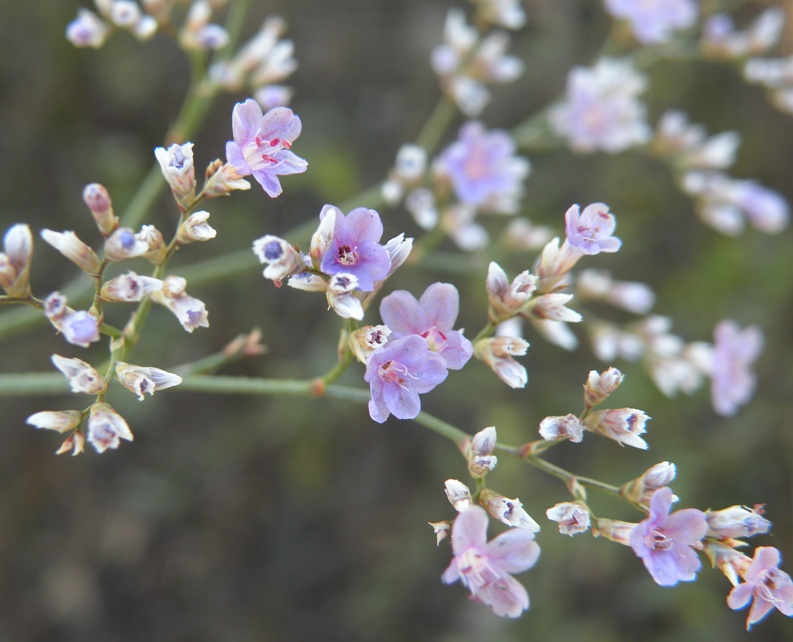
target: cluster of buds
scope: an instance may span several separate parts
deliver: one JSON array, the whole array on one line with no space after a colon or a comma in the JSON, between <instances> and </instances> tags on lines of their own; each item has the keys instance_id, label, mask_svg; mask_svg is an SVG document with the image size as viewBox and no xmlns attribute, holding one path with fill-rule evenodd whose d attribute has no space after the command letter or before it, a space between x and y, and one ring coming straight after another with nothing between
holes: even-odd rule
<instances>
[{"instance_id":1,"label":"cluster of buds","mask_svg":"<svg viewBox=\"0 0 793 642\"><path fill-rule=\"evenodd\" d=\"M68 436L55 454L62 454L71 451L74 456L83 452L86 439L99 454L119 447L121 440L132 441L133 435L128 425L121 415L103 400L110 382L85 361L75 358L68 358L55 354L51 356L53 363L67 379L72 392L92 395L98 398L87 411L68 410L42 411L28 417L27 423L37 428L52 430ZM180 384L182 380L178 375L156 368L137 366L117 361L113 370L113 376L120 384L137 395L140 400L157 391ZM85 421L85 429L80 427Z\"/></svg>"},{"instance_id":2,"label":"cluster of buds","mask_svg":"<svg viewBox=\"0 0 793 642\"><path fill-rule=\"evenodd\" d=\"M238 92L246 88L251 90L255 99L265 110L280 106L288 105L292 95L291 89L281 83L297 69L297 63L293 56L294 46L291 40L283 40L282 36L286 30L286 23L282 18L274 16L266 19L258 33L249 41L231 58L214 63L209 71L210 78L216 86L230 92Z\"/></svg>"},{"instance_id":3,"label":"cluster of buds","mask_svg":"<svg viewBox=\"0 0 793 642\"><path fill-rule=\"evenodd\" d=\"M144 41L150 39L156 32L158 28L158 19L145 11L149 9L149 5L156 5L156 2L144 2L144 10L133 0L94 0L98 14L84 8L78 9L78 17L68 25L66 31L66 37L75 47L82 47L101 48L111 33L114 27L126 30L138 39Z\"/></svg>"},{"instance_id":4,"label":"cluster of buds","mask_svg":"<svg viewBox=\"0 0 793 642\"><path fill-rule=\"evenodd\" d=\"M756 58L747 61L744 69L744 76L747 81L759 84L768 91L772 101L779 109L788 113L793 113L793 55L786 58L766 59Z\"/></svg>"},{"instance_id":5,"label":"cluster of buds","mask_svg":"<svg viewBox=\"0 0 793 642\"><path fill-rule=\"evenodd\" d=\"M549 416L540 421L539 432L542 438L547 441L555 441L568 440L574 443L580 443L586 430L605 436L621 444L643 449L648 447L641 435L645 433L645 424L649 418L643 411L632 408L593 410L594 406L603 402L621 383L623 376L615 367L600 373L591 370L584 388L585 411L580 417L572 414L564 416Z\"/></svg>"},{"instance_id":6,"label":"cluster of buds","mask_svg":"<svg viewBox=\"0 0 793 642\"><path fill-rule=\"evenodd\" d=\"M469 116L478 116L490 101L490 93L486 85L508 83L517 79L523 73L523 65L519 58L506 54L510 38L503 32L490 32L482 38L476 28L467 23L464 13L460 10L452 9L448 13L444 29L444 44L437 46L433 51L431 57L432 67L440 77L444 91L453 99L463 113Z\"/></svg>"},{"instance_id":7,"label":"cluster of buds","mask_svg":"<svg viewBox=\"0 0 793 642\"><path fill-rule=\"evenodd\" d=\"M229 42L229 34L222 26L210 22L214 4L208 0L193 0L184 23L179 33L179 42L185 50L205 50L214 51L222 48Z\"/></svg>"},{"instance_id":8,"label":"cluster of buds","mask_svg":"<svg viewBox=\"0 0 793 642\"><path fill-rule=\"evenodd\" d=\"M744 30L737 30L733 20L728 14L720 13L714 14L708 17L704 25L701 46L703 54L709 58L733 60L742 60L748 57L764 54L777 45L783 32L785 17L783 9L776 7L770 7L764 11Z\"/></svg>"}]
</instances>

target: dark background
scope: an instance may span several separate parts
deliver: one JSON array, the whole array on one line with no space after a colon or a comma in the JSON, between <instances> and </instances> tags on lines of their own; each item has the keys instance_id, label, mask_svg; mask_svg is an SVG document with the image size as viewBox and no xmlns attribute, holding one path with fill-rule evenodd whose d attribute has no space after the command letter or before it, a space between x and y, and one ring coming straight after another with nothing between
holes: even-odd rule
<instances>
[{"instance_id":1,"label":"dark background","mask_svg":"<svg viewBox=\"0 0 793 642\"><path fill-rule=\"evenodd\" d=\"M668 590L655 585L630 549L586 536L561 537L543 511L568 496L562 484L516 461L503 460L488 480L494 489L519 498L544 528L537 537L543 552L536 568L518 578L530 592L532 607L519 621L503 620L467 600L464 588L439 582L450 555L446 542L436 549L428 522L454 517L442 491L445 478L466 479L465 463L449 442L409 421L374 425L363 406L316 400L191 394L175 388L139 403L124 391L110 396L135 431L135 442L101 456L53 457L58 435L31 430L24 419L41 409L79 407L85 401L64 396L3 398L0 455L0 641L108 641L398 640L697 641L750 639L743 629L746 613L727 609L728 580L705 565L696 582ZM522 215L560 230L569 204L605 201L617 215L622 251L591 260L587 266L612 269L617 278L649 282L658 294L657 313L670 316L683 339L712 341L712 329L722 317L762 326L766 335L755 399L732 420L714 416L707 390L670 400L659 394L637 364L615 363L628 375L613 404L639 407L649 414L647 453L590 437L580 446L560 447L549 459L581 473L619 484L663 459L677 463L680 507L716 508L764 502L775 530L752 543L778 547L793 571L793 432L790 425L792 277L791 230L771 238L753 230L731 240L703 226L664 168L639 154L578 156L562 150L533 154ZM79 195L87 182L102 181L122 212L148 169L188 86L188 63L172 41L160 35L144 45L119 32L99 51L74 49L62 35L80 2L6 0L0 6L0 215L3 230L22 220L35 229L75 230L89 244L99 239ZM427 62L452 2L419 0L254 1L246 36L273 12L286 17L301 69L288 81L297 91L292 105L305 126L294 150L311 164L305 175L284 178L284 196L271 201L257 188L209 204L217 240L181 251L173 268L249 247L253 239L315 218L324 203L342 203L384 177L400 144L413 139L438 99L437 84ZM333 366L339 322L320 297L265 283L254 263L243 275L189 289L209 307L211 327L188 336L164 309L154 309L134 362L169 369L218 351L239 333L261 326L269 354L225 369L226 374L308 378ZM738 128L744 140L733 176L758 180L791 198L792 117L773 110L760 88L746 86L727 64L663 62L650 69L649 114L653 123L665 109L678 106L715 133ZM580 386L591 368L605 369L586 346L569 354L530 334L529 385L519 392L508 389L480 363L473 363L423 399L424 408L471 433L492 424L506 443L533 440L542 417L580 411ZM598 1L525 1L530 24L514 38L513 51L526 61L526 75L501 91L482 117L490 127L512 127L559 95L570 66L590 63L611 26ZM484 321L486 256L472 257L472 274L404 267L387 286L419 293L434 280L454 281L463 299L460 323L472 337ZM102 362L102 347L81 352L40 324L2 343L2 372L51 372L51 353ZM197 168L223 154L233 104L245 96L222 95L195 142ZM33 291L42 297L75 276L76 270L36 236ZM775 612L750 634L755 641L793 638L792 622ZM176 220L174 205L164 196L146 219L170 235ZM403 211L382 209L387 236L419 231ZM639 517L624 505L592 495L597 513L633 521ZM531 266L535 255L504 260L510 275ZM342 383L363 386L361 367L353 365ZM130 310L119 304L118 324ZM459 119L444 140L454 139Z\"/></svg>"}]
</instances>

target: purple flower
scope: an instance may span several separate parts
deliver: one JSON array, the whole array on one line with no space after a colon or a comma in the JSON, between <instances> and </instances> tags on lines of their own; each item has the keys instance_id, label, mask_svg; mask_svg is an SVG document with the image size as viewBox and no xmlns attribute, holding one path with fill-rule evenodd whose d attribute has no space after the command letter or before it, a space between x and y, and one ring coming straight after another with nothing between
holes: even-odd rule
<instances>
[{"instance_id":1,"label":"purple flower","mask_svg":"<svg viewBox=\"0 0 793 642\"><path fill-rule=\"evenodd\" d=\"M351 211L346 217L334 206L326 205L320 214L321 220L330 213L336 216L332 239L322 255L319 268L327 275L333 275L338 273L353 274L358 278L358 289L365 292L374 291L375 284L388 276L391 266L388 250L379 244L383 231L383 226L378 213L374 210L360 207Z\"/></svg>"},{"instance_id":2,"label":"purple flower","mask_svg":"<svg viewBox=\"0 0 793 642\"><path fill-rule=\"evenodd\" d=\"M645 77L634 70L630 62L609 58L602 58L594 68L576 67L568 75L565 101L549 111L549 124L554 133L565 138L573 151L591 153L599 150L611 153L619 152L638 144L646 143L651 137L651 131L645 120L645 106L638 100L638 96L645 88L647 83Z\"/></svg>"},{"instance_id":3,"label":"purple flower","mask_svg":"<svg viewBox=\"0 0 793 642\"><path fill-rule=\"evenodd\" d=\"M572 205L565 214L565 230L567 243L587 255L594 255L603 252L617 252L621 246L621 240L612 236L616 225L616 218L609 213L607 205L600 203L589 204L579 215L579 205Z\"/></svg>"},{"instance_id":4,"label":"purple flower","mask_svg":"<svg viewBox=\"0 0 793 642\"><path fill-rule=\"evenodd\" d=\"M514 156L515 144L510 134L502 129L488 132L479 121L470 121L463 125L459 133L459 139L446 148L439 158L439 170L448 176L457 199L466 205L511 213L517 209L517 199L520 195L523 180L530 171L529 162L524 158Z\"/></svg>"},{"instance_id":5,"label":"purple flower","mask_svg":"<svg viewBox=\"0 0 793 642\"><path fill-rule=\"evenodd\" d=\"M227 160L237 171L240 176L252 175L261 185L266 193L273 198L278 196L282 191L278 176L305 172L308 163L290 151L292 143L299 135L302 127L300 119L290 109L283 107L274 108L263 115L260 105L253 99L248 99L244 102L236 104L232 114L233 140L226 143Z\"/></svg>"},{"instance_id":6,"label":"purple flower","mask_svg":"<svg viewBox=\"0 0 793 642\"><path fill-rule=\"evenodd\" d=\"M426 340L416 334L394 341L389 341L384 348L373 352L368 363L364 380L370 384L371 398L369 402L369 412L373 420L382 424L390 414L400 419L412 419L418 415L421 408L419 395L428 392L445 380L448 373L445 362L441 356L431 351Z\"/></svg>"},{"instance_id":7,"label":"purple flower","mask_svg":"<svg viewBox=\"0 0 793 642\"><path fill-rule=\"evenodd\" d=\"M754 557L744 577L745 581L732 589L727 599L727 603L730 608L736 610L744 608L753 600L747 619L747 630L755 623L761 620L775 607L786 616L793 616L793 582L788 574L777 568L781 560L779 551L772 547L759 547L755 549Z\"/></svg>"},{"instance_id":8,"label":"purple flower","mask_svg":"<svg viewBox=\"0 0 793 642\"><path fill-rule=\"evenodd\" d=\"M680 581L693 581L701 565L701 561L691 547L699 542L707 533L707 524L704 513L696 509L684 509L669 515L673 495L671 489L664 487L654 493L651 500L649 517L635 526L630 535L630 543L637 556L641 558L654 580L661 586L674 586Z\"/></svg>"},{"instance_id":9,"label":"purple flower","mask_svg":"<svg viewBox=\"0 0 793 642\"><path fill-rule=\"evenodd\" d=\"M488 543L486 535L488 523L487 513L480 506L472 506L457 516L452 528L452 546L454 557L442 576L442 582L450 584L458 580L471 591L472 599L487 604L498 616L516 618L529 607L529 597L524 587L510 575L530 569L536 562L541 552L530 529L514 528L501 534Z\"/></svg>"},{"instance_id":10,"label":"purple flower","mask_svg":"<svg viewBox=\"0 0 793 642\"><path fill-rule=\"evenodd\" d=\"M442 356L448 369L461 369L473 355L473 345L461 332L452 329L459 311L459 295L454 285L443 283L436 283L429 286L418 300L407 291L396 291L385 297L381 302L380 311L382 319L392 332L392 337L396 339L411 335L419 335L428 341L430 349Z\"/></svg>"},{"instance_id":11,"label":"purple flower","mask_svg":"<svg viewBox=\"0 0 793 642\"><path fill-rule=\"evenodd\" d=\"M711 375L712 379L711 394L713 406L717 413L724 416L733 416L740 406L748 402L754 391L756 384L756 376L751 369L752 364L760 354L763 344L763 334L757 326L751 326L741 330L735 322L730 320L723 320L714 329L714 347L711 366Z\"/></svg>"},{"instance_id":12,"label":"purple flower","mask_svg":"<svg viewBox=\"0 0 793 642\"><path fill-rule=\"evenodd\" d=\"M607 11L617 18L627 20L630 24L636 38L643 44L649 44L665 42L671 39L672 31L688 28L696 22L698 9L696 3L690 0L604 0Z\"/></svg>"}]
</instances>

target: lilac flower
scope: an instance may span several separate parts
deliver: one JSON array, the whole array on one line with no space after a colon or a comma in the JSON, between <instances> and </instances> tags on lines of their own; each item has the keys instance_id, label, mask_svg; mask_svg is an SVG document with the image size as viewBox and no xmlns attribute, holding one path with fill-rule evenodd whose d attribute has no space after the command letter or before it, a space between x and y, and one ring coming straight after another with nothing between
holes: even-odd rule
<instances>
[{"instance_id":1,"label":"lilac flower","mask_svg":"<svg viewBox=\"0 0 793 642\"><path fill-rule=\"evenodd\" d=\"M369 402L369 412L373 420L382 424L390 414L400 419L411 419L417 416L421 410L419 395L428 392L446 379L448 372L443 358L431 350L426 340L416 334L393 341L389 341L385 347L372 353L363 379L370 384L371 398Z\"/></svg>"},{"instance_id":2,"label":"lilac flower","mask_svg":"<svg viewBox=\"0 0 793 642\"><path fill-rule=\"evenodd\" d=\"M597 151L616 153L635 145L647 142L651 136L651 131L645 120L645 106L638 100L638 96L646 87L646 78L635 71L629 62L604 57L593 68L577 67L570 72L567 82L567 96L565 101L551 110L549 114L549 123L554 133L567 139L573 151L590 153Z\"/></svg>"},{"instance_id":3,"label":"lilac flower","mask_svg":"<svg viewBox=\"0 0 793 642\"><path fill-rule=\"evenodd\" d=\"M515 156L515 144L510 134L502 129L488 132L479 121L469 121L461 128L458 140L445 149L438 160L437 169L450 179L456 197L463 204L490 210L513 213L517 210L517 202L522 190L522 182L529 173L530 167L527 159Z\"/></svg>"},{"instance_id":4,"label":"lilac flower","mask_svg":"<svg viewBox=\"0 0 793 642\"><path fill-rule=\"evenodd\" d=\"M88 10L80 8L77 12L77 17L67 26L66 33L66 38L76 47L91 47L97 49L102 47L110 31L110 27L94 13Z\"/></svg>"},{"instance_id":5,"label":"lilac flower","mask_svg":"<svg viewBox=\"0 0 793 642\"><path fill-rule=\"evenodd\" d=\"M730 416L736 414L738 407L748 402L754 391L756 384L756 376L751 370L751 366L760 354L763 344L763 334L757 326L751 326L741 330L734 321L724 320L717 325L714 332L715 339L711 367L712 386L711 395L714 409L719 415Z\"/></svg>"},{"instance_id":6,"label":"lilac flower","mask_svg":"<svg viewBox=\"0 0 793 642\"><path fill-rule=\"evenodd\" d=\"M665 42L671 39L673 31L687 28L693 25L697 18L697 3L691 0L605 0L605 9L615 17L628 21L637 39L644 44L651 44Z\"/></svg>"},{"instance_id":7,"label":"lilac flower","mask_svg":"<svg viewBox=\"0 0 793 642\"><path fill-rule=\"evenodd\" d=\"M358 289L365 292L374 291L375 284L388 276L391 266L388 250L379 244L383 232L383 226L378 213L374 210L360 207L353 210L345 217L335 206L326 205L320 214L321 221L329 214L335 216L335 220L332 239L320 258L320 268L325 274L332 275L339 273L352 274L358 278Z\"/></svg>"},{"instance_id":8,"label":"lilac flower","mask_svg":"<svg viewBox=\"0 0 793 642\"><path fill-rule=\"evenodd\" d=\"M610 213L607 205L600 203L589 204L580 214L578 205L570 206L565 215L565 230L567 243L587 255L594 255L604 252L617 252L621 246L621 240L612 236L616 225L616 218Z\"/></svg>"},{"instance_id":9,"label":"lilac flower","mask_svg":"<svg viewBox=\"0 0 793 642\"><path fill-rule=\"evenodd\" d=\"M510 573L518 573L530 569L536 562L541 551L534 540L534 534L531 529L515 528L501 534L488 543L486 536L488 518L485 510L477 506L472 506L457 516L452 528L452 546L454 557L442 576L442 582L450 584L458 580L471 591L472 599L487 604L498 616L516 618L529 607L529 597L524 587L512 577Z\"/></svg>"},{"instance_id":10,"label":"lilac flower","mask_svg":"<svg viewBox=\"0 0 793 642\"><path fill-rule=\"evenodd\" d=\"M234 141L227 142L226 147L227 160L237 171L240 176L252 175L261 185L266 193L271 197L277 197L282 191L278 176L305 172L308 162L289 151L293 141L299 136L302 126L300 119L288 108L278 107L269 111L264 116L258 103L252 99L247 100L234 106L232 120Z\"/></svg>"},{"instance_id":11,"label":"lilac flower","mask_svg":"<svg viewBox=\"0 0 793 642\"><path fill-rule=\"evenodd\" d=\"M693 581L702 563L693 548L707 533L707 525L704 513L696 509L685 509L669 514L673 496L671 489L664 487L655 492L651 500L649 517L636 525L630 535L630 544L637 556L641 558L654 580L661 586L674 586L680 581Z\"/></svg>"},{"instance_id":12,"label":"lilac flower","mask_svg":"<svg viewBox=\"0 0 793 642\"><path fill-rule=\"evenodd\" d=\"M786 616L793 616L793 584L789 575L778 568L781 559L779 551L772 547L757 547L755 551L754 558L745 575L744 582L732 589L727 599L728 606L734 610L745 608L749 602L753 601L747 620L747 630L755 623L762 619L775 607Z\"/></svg>"},{"instance_id":13,"label":"lilac flower","mask_svg":"<svg viewBox=\"0 0 793 642\"><path fill-rule=\"evenodd\" d=\"M393 292L382 300L380 310L383 321L391 330L395 339L413 335L419 335L428 341L430 349L440 355L449 369L461 369L473 355L473 347L470 341L463 336L461 331L452 330L459 311L459 295L454 285L443 283L436 283L429 286L418 301L409 292L402 290Z\"/></svg>"}]
</instances>

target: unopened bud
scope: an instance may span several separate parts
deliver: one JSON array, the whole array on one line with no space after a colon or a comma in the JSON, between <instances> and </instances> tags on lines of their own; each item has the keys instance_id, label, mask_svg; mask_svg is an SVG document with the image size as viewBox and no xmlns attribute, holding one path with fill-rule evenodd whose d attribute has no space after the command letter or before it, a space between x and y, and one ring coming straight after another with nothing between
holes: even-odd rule
<instances>
[{"instance_id":1,"label":"unopened bud","mask_svg":"<svg viewBox=\"0 0 793 642\"><path fill-rule=\"evenodd\" d=\"M102 235L106 237L110 235L118 226L118 218L114 216L114 213L110 196L106 188L102 185L98 183L91 183L84 188L83 193L83 199L90 211Z\"/></svg>"},{"instance_id":2,"label":"unopened bud","mask_svg":"<svg viewBox=\"0 0 793 642\"><path fill-rule=\"evenodd\" d=\"M250 189L250 183L240 176L234 166L227 163L223 164L221 160L215 160L207 166L205 182L201 194L207 198L211 198L228 195L233 191Z\"/></svg>"},{"instance_id":3,"label":"unopened bud","mask_svg":"<svg viewBox=\"0 0 793 642\"><path fill-rule=\"evenodd\" d=\"M526 354L530 344L521 338L511 337L486 338L477 342L474 347L474 353L476 357L488 365L497 375L503 381L512 388L524 388L528 380L528 374L524 367L512 359L513 355L518 356Z\"/></svg>"},{"instance_id":4,"label":"unopened bud","mask_svg":"<svg viewBox=\"0 0 793 642\"><path fill-rule=\"evenodd\" d=\"M343 215L337 207L330 205L325 205L320 212L320 223L311 240L309 253L312 262L315 268L319 269L320 263L323 257L332 244L336 225L338 218Z\"/></svg>"},{"instance_id":5,"label":"unopened bud","mask_svg":"<svg viewBox=\"0 0 793 642\"><path fill-rule=\"evenodd\" d=\"M67 432L78 426L82 420L82 413L75 410L66 410L64 411L42 411L34 414L27 418L26 423L33 426L38 429L43 429L52 430L61 433Z\"/></svg>"},{"instance_id":6,"label":"unopened bud","mask_svg":"<svg viewBox=\"0 0 793 642\"><path fill-rule=\"evenodd\" d=\"M621 444L647 450L648 445L639 435L644 434L646 421L650 418L643 411L631 408L623 408L610 410L594 411L585 418L584 423L588 429L614 440Z\"/></svg>"},{"instance_id":7,"label":"unopened bud","mask_svg":"<svg viewBox=\"0 0 793 642\"><path fill-rule=\"evenodd\" d=\"M67 358L53 353L51 359L56 368L62 372L69 382L72 392L96 395L103 393L107 390L108 384L104 377L97 372L91 365L77 358Z\"/></svg>"},{"instance_id":8,"label":"unopened bud","mask_svg":"<svg viewBox=\"0 0 793 642\"><path fill-rule=\"evenodd\" d=\"M150 249L147 241L142 239L138 238L133 230L129 228L118 228L106 239L105 246L105 255L108 260L113 261L118 261L141 256L147 253Z\"/></svg>"},{"instance_id":9,"label":"unopened bud","mask_svg":"<svg viewBox=\"0 0 793 642\"><path fill-rule=\"evenodd\" d=\"M57 455L63 454L72 450L72 457L81 454L84 450L85 438L81 432L75 432L66 439L55 453Z\"/></svg>"},{"instance_id":10,"label":"unopened bud","mask_svg":"<svg viewBox=\"0 0 793 642\"><path fill-rule=\"evenodd\" d=\"M136 394L142 402L146 394L153 395L155 391L165 389L179 384L183 381L180 376L157 368L136 366L121 362L118 362L115 367L115 377L125 387Z\"/></svg>"},{"instance_id":11,"label":"unopened bud","mask_svg":"<svg viewBox=\"0 0 793 642\"><path fill-rule=\"evenodd\" d=\"M488 489L483 489L480 495L480 501L491 516L512 527L525 529L535 533L540 530L539 524L532 518L528 514L523 508L522 504L518 498L510 499L506 497Z\"/></svg>"},{"instance_id":12,"label":"unopened bud","mask_svg":"<svg viewBox=\"0 0 793 642\"><path fill-rule=\"evenodd\" d=\"M590 371L584 389L584 402L587 408L591 408L605 400L609 395L615 391L622 381L624 376L618 369L612 367L601 373L594 370Z\"/></svg>"},{"instance_id":13,"label":"unopened bud","mask_svg":"<svg viewBox=\"0 0 793 642\"><path fill-rule=\"evenodd\" d=\"M193 143L188 142L181 145L173 144L167 149L158 146L154 152L164 177L171 188L174 197L179 207L183 212L195 201L195 190L196 184L193 160Z\"/></svg>"},{"instance_id":14,"label":"unopened bud","mask_svg":"<svg viewBox=\"0 0 793 642\"><path fill-rule=\"evenodd\" d=\"M574 443L579 443L583 440L584 425L578 417L572 414L564 416L550 416L543 419L539 425L539 432L543 439L547 441L552 441L566 439Z\"/></svg>"},{"instance_id":15,"label":"unopened bud","mask_svg":"<svg viewBox=\"0 0 793 642\"><path fill-rule=\"evenodd\" d=\"M496 429L492 426L479 431L472 439L468 448L468 455L467 453L469 471L474 478L478 478L482 477L492 470L497 465L497 457L493 456L492 454L497 442Z\"/></svg>"},{"instance_id":16,"label":"unopened bud","mask_svg":"<svg viewBox=\"0 0 793 642\"><path fill-rule=\"evenodd\" d=\"M666 461L657 464L648 469L639 477L629 482L622 486L621 493L626 499L649 507L652 495L657 490L670 484L674 479L676 475L676 468L674 464Z\"/></svg>"},{"instance_id":17,"label":"unopened bud","mask_svg":"<svg viewBox=\"0 0 793 642\"><path fill-rule=\"evenodd\" d=\"M436 545L439 545L441 541L447 538L450 534L451 524L447 521L442 521L438 522L427 522L433 529L434 533L436 537Z\"/></svg>"},{"instance_id":18,"label":"unopened bud","mask_svg":"<svg viewBox=\"0 0 793 642\"><path fill-rule=\"evenodd\" d=\"M88 274L96 276L100 273L100 262L98 257L92 249L78 238L74 232L68 231L60 233L45 228L41 233L42 238L67 258Z\"/></svg>"},{"instance_id":19,"label":"unopened bud","mask_svg":"<svg viewBox=\"0 0 793 642\"><path fill-rule=\"evenodd\" d=\"M142 300L146 296L154 292L162 289L164 283L159 279L138 275L132 271L114 278L104 284L100 291L100 297L106 301L123 302L137 302Z\"/></svg>"},{"instance_id":20,"label":"unopened bud","mask_svg":"<svg viewBox=\"0 0 793 642\"><path fill-rule=\"evenodd\" d=\"M198 211L190 215L179 227L177 234L177 241L181 244L188 244L194 242L203 242L213 239L217 234L216 230L208 224L209 212L203 211Z\"/></svg>"},{"instance_id":21,"label":"unopened bud","mask_svg":"<svg viewBox=\"0 0 793 642\"><path fill-rule=\"evenodd\" d=\"M590 515L586 506L580 502L562 502L546 510L546 516L551 520L557 522L560 533L571 536L584 532L590 527Z\"/></svg>"},{"instance_id":22,"label":"unopened bud","mask_svg":"<svg viewBox=\"0 0 793 642\"><path fill-rule=\"evenodd\" d=\"M596 520L592 528L593 535L606 537L609 540L623 545L630 546L630 535L637 524L623 521L601 518Z\"/></svg>"},{"instance_id":23,"label":"unopened bud","mask_svg":"<svg viewBox=\"0 0 793 642\"><path fill-rule=\"evenodd\" d=\"M87 439L98 453L102 453L109 449L117 449L121 439L132 441L134 438L125 420L107 403L98 403L91 407L87 430Z\"/></svg>"},{"instance_id":24,"label":"unopened bud","mask_svg":"<svg viewBox=\"0 0 793 642\"><path fill-rule=\"evenodd\" d=\"M29 278L30 263L32 259L33 243L29 226L25 224L15 224L5 234L3 244L4 252L0 253L0 285L10 297L24 297L30 295Z\"/></svg>"},{"instance_id":25,"label":"unopened bud","mask_svg":"<svg viewBox=\"0 0 793 642\"><path fill-rule=\"evenodd\" d=\"M454 479L450 479L445 481L445 492L451 504L458 512L462 512L468 509L471 505L471 494L469 489L466 485L459 481Z\"/></svg>"},{"instance_id":26,"label":"unopened bud","mask_svg":"<svg viewBox=\"0 0 793 642\"><path fill-rule=\"evenodd\" d=\"M705 512L708 525L708 536L722 539L750 537L768 532L772 525L770 521L762 517L763 511L763 505L757 506L751 509L746 507L736 505L722 510Z\"/></svg>"},{"instance_id":27,"label":"unopened bud","mask_svg":"<svg viewBox=\"0 0 793 642\"><path fill-rule=\"evenodd\" d=\"M490 262L486 282L486 288L490 307L489 315L492 322L497 323L510 318L519 312L527 303L536 289L537 277L526 271L520 274L510 283L503 269L496 262Z\"/></svg>"}]
</instances>

